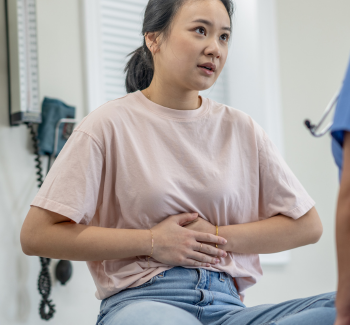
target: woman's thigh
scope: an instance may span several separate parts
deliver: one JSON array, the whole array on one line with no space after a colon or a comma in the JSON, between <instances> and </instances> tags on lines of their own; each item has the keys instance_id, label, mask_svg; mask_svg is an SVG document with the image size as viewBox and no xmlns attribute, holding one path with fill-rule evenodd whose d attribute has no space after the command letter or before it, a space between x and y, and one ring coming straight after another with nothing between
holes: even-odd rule
<instances>
[{"instance_id":1,"label":"woman's thigh","mask_svg":"<svg viewBox=\"0 0 350 325\"><path fill-rule=\"evenodd\" d=\"M138 302L133 302L122 308L110 313L97 324L100 325L137 325L139 324L148 325L203 325L196 318L186 311L180 308L163 303L151 301L136 301Z\"/></svg>"},{"instance_id":2,"label":"woman's thigh","mask_svg":"<svg viewBox=\"0 0 350 325\"><path fill-rule=\"evenodd\" d=\"M230 325L268 325L296 325L333 325L336 317L335 301L336 293L332 292L306 298L296 299L277 304L269 305L262 305L240 309L239 311L235 310L229 311L218 320L215 324Z\"/></svg>"}]
</instances>

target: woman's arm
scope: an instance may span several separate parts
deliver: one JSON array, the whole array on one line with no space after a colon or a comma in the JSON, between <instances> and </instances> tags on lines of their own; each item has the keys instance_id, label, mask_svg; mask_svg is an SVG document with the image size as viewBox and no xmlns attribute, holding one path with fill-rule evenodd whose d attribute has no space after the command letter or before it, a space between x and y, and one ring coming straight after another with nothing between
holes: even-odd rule
<instances>
[{"instance_id":1,"label":"woman's arm","mask_svg":"<svg viewBox=\"0 0 350 325\"><path fill-rule=\"evenodd\" d=\"M336 220L336 238L338 265L338 289L336 301L337 312L338 316L336 325L350 324L350 132L346 132L343 147L343 168L339 194L338 198Z\"/></svg>"},{"instance_id":2,"label":"woman's arm","mask_svg":"<svg viewBox=\"0 0 350 325\"><path fill-rule=\"evenodd\" d=\"M261 221L250 223L220 227L219 234L228 240L228 243L221 247L227 251L248 254L266 254L279 252L310 244L316 243L321 237L323 230L322 224L315 208L313 207L303 216L296 220L282 215L278 215Z\"/></svg>"},{"instance_id":3,"label":"woman's arm","mask_svg":"<svg viewBox=\"0 0 350 325\"><path fill-rule=\"evenodd\" d=\"M219 247L224 250L237 253L250 254L264 254L280 252L302 246L317 242L322 235L323 229L321 221L315 208L312 208L303 216L296 220L282 215L278 215L265 220L249 223L226 226L219 227L219 235L227 239L227 244ZM208 222L200 218L199 220L187 226L190 230L207 232L213 234L216 232L216 228Z\"/></svg>"},{"instance_id":4,"label":"woman's arm","mask_svg":"<svg viewBox=\"0 0 350 325\"><path fill-rule=\"evenodd\" d=\"M64 216L38 207L31 207L22 227L20 238L23 252L26 254L58 259L82 261L92 261L118 259L139 256L147 256L151 254L151 234L150 230L117 229L89 226L77 224ZM168 217L152 229L154 237L154 249L152 257L165 264L187 266L205 266L209 264L216 264L216 256L225 256L226 252L207 245L206 251L199 252L200 242L223 243L227 241L223 238L184 229L182 225L197 218L190 213L185 213Z\"/></svg>"}]
</instances>

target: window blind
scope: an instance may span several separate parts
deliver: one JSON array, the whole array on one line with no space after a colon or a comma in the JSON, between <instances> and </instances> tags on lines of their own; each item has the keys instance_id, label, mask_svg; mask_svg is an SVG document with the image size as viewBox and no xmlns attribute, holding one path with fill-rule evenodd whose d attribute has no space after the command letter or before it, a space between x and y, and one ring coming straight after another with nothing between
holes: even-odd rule
<instances>
[{"instance_id":1,"label":"window blind","mask_svg":"<svg viewBox=\"0 0 350 325\"><path fill-rule=\"evenodd\" d=\"M102 81L101 98L104 102L124 96L126 94L124 69L126 64L130 57L125 57L130 53L142 45L143 37L141 34L144 11L149 0L99 0L99 15L101 60L100 64ZM226 70L224 69L216 82L211 88L199 93L204 97L208 97L220 103L227 103L228 100L227 91Z\"/></svg>"},{"instance_id":2,"label":"window blind","mask_svg":"<svg viewBox=\"0 0 350 325\"><path fill-rule=\"evenodd\" d=\"M101 44L102 56L103 97L106 101L121 97L126 94L125 83L125 75L123 71L128 59L130 59L125 56L142 45L142 38L141 33L143 14L147 1L143 0L124 1L122 0L100 0L100 7Z\"/></svg>"}]
</instances>

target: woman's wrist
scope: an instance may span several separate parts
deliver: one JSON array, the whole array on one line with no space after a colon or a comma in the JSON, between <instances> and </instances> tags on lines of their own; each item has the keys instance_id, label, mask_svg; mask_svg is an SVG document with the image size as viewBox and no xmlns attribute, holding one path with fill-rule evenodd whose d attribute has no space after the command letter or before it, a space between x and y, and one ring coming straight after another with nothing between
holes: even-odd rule
<instances>
[{"instance_id":1,"label":"woman's wrist","mask_svg":"<svg viewBox=\"0 0 350 325\"><path fill-rule=\"evenodd\" d=\"M218 245L218 248L224 250L228 252L232 252L233 250L232 246L233 242L232 237L234 236L229 236L229 233L233 232L232 231L232 226L219 226L218 229L218 235L221 237L225 238L227 241L228 242L224 245ZM215 230L216 232L216 228L215 226ZM229 227L230 227L230 229L228 228ZM230 231L228 231L229 229Z\"/></svg>"},{"instance_id":2,"label":"woman's wrist","mask_svg":"<svg viewBox=\"0 0 350 325\"><path fill-rule=\"evenodd\" d=\"M138 252L137 256L150 256L152 253L152 235L150 229L145 229L147 230L139 230L138 234L137 235L137 245L136 249ZM153 249L155 244L153 237ZM154 232L152 230L152 232L154 236Z\"/></svg>"}]
</instances>

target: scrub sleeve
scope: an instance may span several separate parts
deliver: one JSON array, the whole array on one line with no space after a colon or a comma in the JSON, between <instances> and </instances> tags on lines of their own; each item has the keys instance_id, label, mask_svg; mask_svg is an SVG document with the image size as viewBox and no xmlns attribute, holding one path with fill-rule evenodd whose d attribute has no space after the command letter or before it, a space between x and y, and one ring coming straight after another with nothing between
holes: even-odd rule
<instances>
[{"instance_id":1,"label":"scrub sleeve","mask_svg":"<svg viewBox=\"0 0 350 325\"><path fill-rule=\"evenodd\" d=\"M338 100L334 117L334 121L331 128L332 142L332 152L336 163L339 168L339 181L341 178L343 163L343 144L345 132L350 132L350 61L348 67L343 84Z\"/></svg>"}]
</instances>

